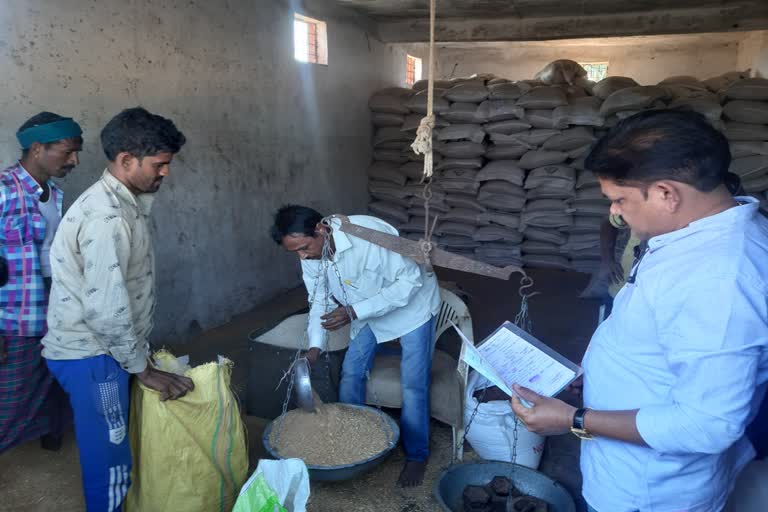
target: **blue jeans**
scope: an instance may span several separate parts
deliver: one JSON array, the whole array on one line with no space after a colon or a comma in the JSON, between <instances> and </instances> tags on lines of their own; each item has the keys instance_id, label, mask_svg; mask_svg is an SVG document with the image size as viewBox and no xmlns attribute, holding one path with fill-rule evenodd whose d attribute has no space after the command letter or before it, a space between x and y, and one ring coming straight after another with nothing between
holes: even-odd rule
<instances>
[{"instance_id":1,"label":"blue jeans","mask_svg":"<svg viewBox=\"0 0 768 512\"><path fill-rule=\"evenodd\" d=\"M400 422L401 438L407 461L426 461L429 456L430 390L431 376L432 354L435 331L435 316L413 331L401 337L402 355L401 367L402 409ZM377 341L370 327L366 325L351 342L342 366L339 394L340 401L344 403L363 404L366 398L366 381L378 347Z\"/></svg>"},{"instance_id":2,"label":"blue jeans","mask_svg":"<svg viewBox=\"0 0 768 512\"><path fill-rule=\"evenodd\" d=\"M111 357L103 355L79 360L46 360L48 368L69 396L74 415L75 433L79 451L85 501L88 512L119 512L130 485L131 455L128 433L129 393L129 374Z\"/></svg>"}]
</instances>

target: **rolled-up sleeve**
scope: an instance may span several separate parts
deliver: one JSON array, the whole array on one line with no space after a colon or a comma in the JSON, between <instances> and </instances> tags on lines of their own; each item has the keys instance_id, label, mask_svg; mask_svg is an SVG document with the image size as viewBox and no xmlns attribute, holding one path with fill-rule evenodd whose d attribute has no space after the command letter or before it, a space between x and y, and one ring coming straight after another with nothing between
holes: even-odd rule
<instances>
[{"instance_id":1,"label":"rolled-up sleeve","mask_svg":"<svg viewBox=\"0 0 768 512\"><path fill-rule=\"evenodd\" d=\"M326 289L327 284L324 276L319 275L323 272L319 261L307 261L305 260L301 262L304 283L308 293L308 299L310 306L307 336L308 336L309 348L319 348L326 351L326 332L322 325L322 316L332 309L333 301Z\"/></svg>"},{"instance_id":2,"label":"rolled-up sleeve","mask_svg":"<svg viewBox=\"0 0 768 512\"><path fill-rule=\"evenodd\" d=\"M129 373L140 373L146 368L148 353L146 339L139 339L133 319L130 299L126 285L126 275L131 253L131 229L121 217L113 216L108 218L98 218L85 223L78 236L78 243L83 256L84 265L83 274L85 287L83 299L85 324L107 344L106 348L115 360Z\"/></svg>"},{"instance_id":3,"label":"rolled-up sleeve","mask_svg":"<svg viewBox=\"0 0 768 512\"><path fill-rule=\"evenodd\" d=\"M377 246L372 245L375 256L373 260L378 262L378 266L375 271L381 273L384 283L379 292L367 298L352 304L353 308L358 319L363 320L382 316L398 308L406 306L422 285L424 278L420 268L415 262L396 253Z\"/></svg>"},{"instance_id":4,"label":"rolled-up sleeve","mask_svg":"<svg viewBox=\"0 0 768 512\"><path fill-rule=\"evenodd\" d=\"M666 350L669 366L676 378L671 382L667 402L640 408L635 422L640 435L651 448L662 453L721 453L743 435L750 413L763 349L768 343L768 301L765 290L747 280L730 277L705 279L687 291L670 294L675 300L661 301L656 312L657 329L660 334L660 342Z\"/></svg>"}]
</instances>

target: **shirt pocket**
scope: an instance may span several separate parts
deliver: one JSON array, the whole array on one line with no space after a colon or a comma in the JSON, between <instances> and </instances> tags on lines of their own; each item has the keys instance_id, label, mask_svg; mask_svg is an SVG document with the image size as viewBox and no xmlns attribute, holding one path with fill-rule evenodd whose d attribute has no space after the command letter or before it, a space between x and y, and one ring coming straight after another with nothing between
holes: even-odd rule
<instances>
[{"instance_id":1,"label":"shirt pocket","mask_svg":"<svg viewBox=\"0 0 768 512\"><path fill-rule=\"evenodd\" d=\"M8 215L3 220L1 233L3 238L2 242L9 247L19 247L35 241L34 232L28 215Z\"/></svg>"}]
</instances>

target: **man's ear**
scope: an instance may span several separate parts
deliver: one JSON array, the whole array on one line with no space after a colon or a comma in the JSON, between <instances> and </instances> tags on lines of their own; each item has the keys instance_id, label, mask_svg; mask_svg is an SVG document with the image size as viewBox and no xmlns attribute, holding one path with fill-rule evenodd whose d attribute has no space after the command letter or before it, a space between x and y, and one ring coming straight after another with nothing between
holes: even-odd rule
<instances>
[{"instance_id":1,"label":"man's ear","mask_svg":"<svg viewBox=\"0 0 768 512\"><path fill-rule=\"evenodd\" d=\"M682 202L682 191L677 183L669 180L662 180L654 183L650 186L649 193L655 199L670 213L675 213L680 209Z\"/></svg>"}]
</instances>

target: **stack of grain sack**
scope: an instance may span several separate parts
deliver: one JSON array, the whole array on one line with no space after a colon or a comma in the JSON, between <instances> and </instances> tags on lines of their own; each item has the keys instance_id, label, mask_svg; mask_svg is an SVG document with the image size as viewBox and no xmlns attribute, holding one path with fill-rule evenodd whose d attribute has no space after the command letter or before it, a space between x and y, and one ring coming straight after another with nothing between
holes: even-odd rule
<instances>
[{"instance_id":1,"label":"stack of grain sack","mask_svg":"<svg viewBox=\"0 0 768 512\"><path fill-rule=\"evenodd\" d=\"M375 128L373 162L369 170L370 212L397 226L403 236L418 240L437 215L434 239L441 248L500 266L511 264L594 272L600 264L600 225L607 218L609 203L602 194L596 177L584 167L585 158L594 142L619 121L641 111L651 109L690 109L701 113L730 138L734 160L731 170L740 175L748 192L765 201L768 187L768 80L732 72L703 82L691 77L671 77L654 86L642 86L629 77L609 77L597 83L586 80L586 71L574 61L553 61L532 80L513 82L487 75L435 82L434 111L436 115L434 177L427 224L422 185L423 160L409 148L427 108L426 81L417 82L412 89L392 88L374 93L369 103Z\"/></svg>"}]
</instances>

